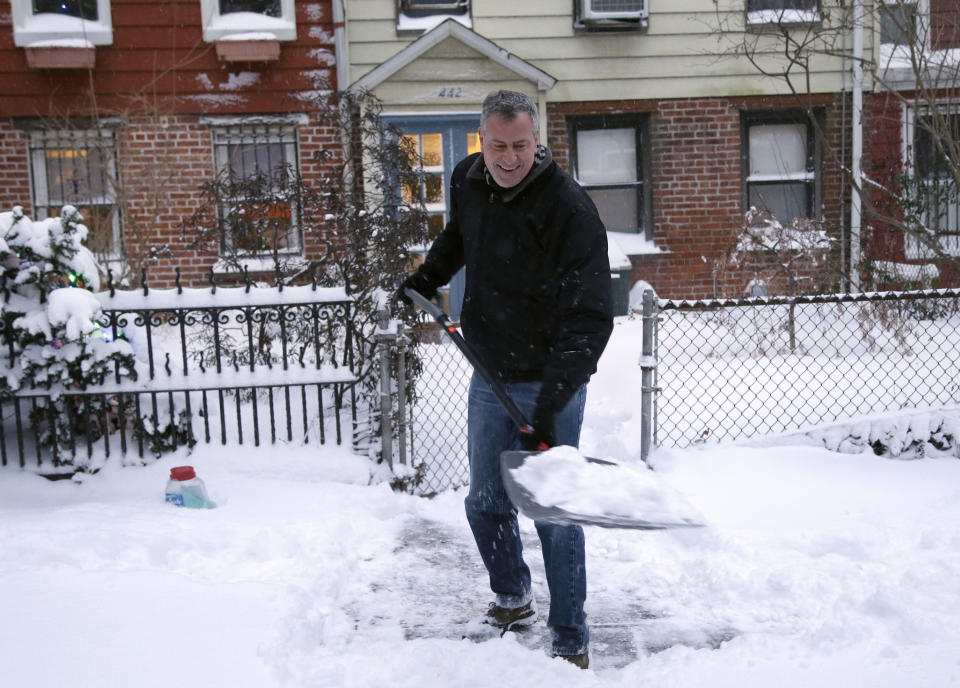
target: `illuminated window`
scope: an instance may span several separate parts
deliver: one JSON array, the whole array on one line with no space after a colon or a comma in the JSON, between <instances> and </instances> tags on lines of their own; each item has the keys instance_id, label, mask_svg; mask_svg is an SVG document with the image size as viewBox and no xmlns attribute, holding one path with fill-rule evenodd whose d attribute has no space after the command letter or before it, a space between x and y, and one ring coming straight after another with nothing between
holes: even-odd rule
<instances>
[{"instance_id":1,"label":"illuminated window","mask_svg":"<svg viewBox=\"0 0 960 688\"><path fill-rule=\"evenodd\" d=\"M88 235L85 243L99 259L119 258L122 253L120 226L120 210L116 201L117 183L114 138L112 133L83 130L33 132L30 139L34 210L38 219L59 216L64 205L72 205L79 210L88 229Z\"/></svg>"}]
</instances>

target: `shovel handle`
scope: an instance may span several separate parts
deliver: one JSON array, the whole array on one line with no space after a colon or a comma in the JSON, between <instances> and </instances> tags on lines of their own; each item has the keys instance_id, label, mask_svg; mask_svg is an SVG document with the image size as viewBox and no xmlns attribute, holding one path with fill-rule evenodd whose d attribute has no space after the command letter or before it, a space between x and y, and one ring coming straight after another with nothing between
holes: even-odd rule
<instances>
[{"instance_id":1,"label":"shovel handle","mask_svg":"<svg viewBox=\"0 0 960 688\"><path fill-rule=\"evenodd\" d=\"M499 380L493 377L481 362L474 351L451 322L443 310L434 303L412 288L405 288L404 292L416 305L433 317L463 354L486 383L523 434L532 434L535 430L527 421L523 414L506 392ZM551 447L541 442L536 451L545 451Z\"/></svg>"}]
</instances>

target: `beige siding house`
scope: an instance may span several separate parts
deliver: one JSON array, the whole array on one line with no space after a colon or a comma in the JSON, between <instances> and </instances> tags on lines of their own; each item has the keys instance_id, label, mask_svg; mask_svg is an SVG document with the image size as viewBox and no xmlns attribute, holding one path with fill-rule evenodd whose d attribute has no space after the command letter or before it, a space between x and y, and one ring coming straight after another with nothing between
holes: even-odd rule
<instances>
[{"instance_id":1,"label":"beige siding house","mask_svg":"<svg viewBox=\"0 0 960 688\"><path fill-rule=\"evenodd\" d=\"M841 9L834 0L343 0L348 87L368 89L383 101L386 116L419 141L430 173L437 177L424 191L438 230L442 226L447 182L454 163L476 147L475 133L481 101L489 91L504 87L524 91L540 103L542 143L549 145L556 159L589 190L610 232L611 258L624 302L630 286L642 279L664 296L740 295L749 277L724 268L746 207L762 203L786 222L795 217L821 217L840 225L843 216L839 165L823 156L823 139L845 137L843 98L850 67L842 58L813 57L803 71L794 64L795 80L782 78L786 65L781 27L806 40L832 40L817 37Z\"/></svg>"}]
</instances>

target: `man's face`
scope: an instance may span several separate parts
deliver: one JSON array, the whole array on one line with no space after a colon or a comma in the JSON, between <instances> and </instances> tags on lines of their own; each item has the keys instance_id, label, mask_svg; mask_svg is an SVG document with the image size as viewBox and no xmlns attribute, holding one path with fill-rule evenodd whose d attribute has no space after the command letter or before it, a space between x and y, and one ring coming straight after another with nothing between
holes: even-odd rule
<instances>
[{"instance_id":1,"label":"man's face","mask_svg":"<svg viewBox=\"0 0 960 688\"><path fill-rule=\"evenodd\" d=\"M495 114L489 116L486 121L486 131L480 130L479 135L483 157L487 168L499 186L509 189L522 181L533 166L539 140L533 129L532 117L527 113L521 112L515 118L507 120Z\"/></svg>"}]
</instances>

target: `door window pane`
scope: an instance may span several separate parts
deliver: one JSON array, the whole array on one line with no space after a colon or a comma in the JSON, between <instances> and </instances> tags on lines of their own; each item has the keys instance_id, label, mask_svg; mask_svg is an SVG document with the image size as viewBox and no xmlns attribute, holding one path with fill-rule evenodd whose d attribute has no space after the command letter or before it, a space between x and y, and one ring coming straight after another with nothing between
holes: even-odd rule
<instances>
[{"instance_id":1,"label":"door window pane","mask_svg":"<svg viewBox=\"0 0 960 688\"><path fill-rule=\"evenodd\" d=\"M443 133L427 133L403 135L403 139L408 142L418 159L423 175L420 189L413 189L406 185L402 192L405 204L423 203L430 214L428 224L432 229L435 223L445 223L446 211L444 182ZM440 219L434 220L434 216Z\"/></svg>"},{"instance_id":2,"label":"door window pane","mask_svg":"<svg viewBox=\"0 0 960 688\"><path fill-rule=\"evenodd\" d=\"M631 128L613 129L582 130L578 132L577 151L577 169L579 181L584 184L599 184L637 181L636 129Z\"/></svg>"},{"instance_id":3,"label":"door window pane","mask_svg":"<svg viewBox=\"0 0 960 688\"><path fill-rule=\"evenodd\" d=\"M467 142L467 155L471 155L475 153L481 152L481 148L478 131L468 133L466 136Z\"/></svg>"},{"instance_id":4,"label":"door window pane","mask_svg":"<svg viewBox=\"0 0 960 688\"><path fill-rule=\"evenodd\" d=\"M424 134L420 136L421 147L420 151L423 159L423 165L425 168L438 167L442 169L443 165L442 144L442 134Z\"/></svg>"}]
</instances>

